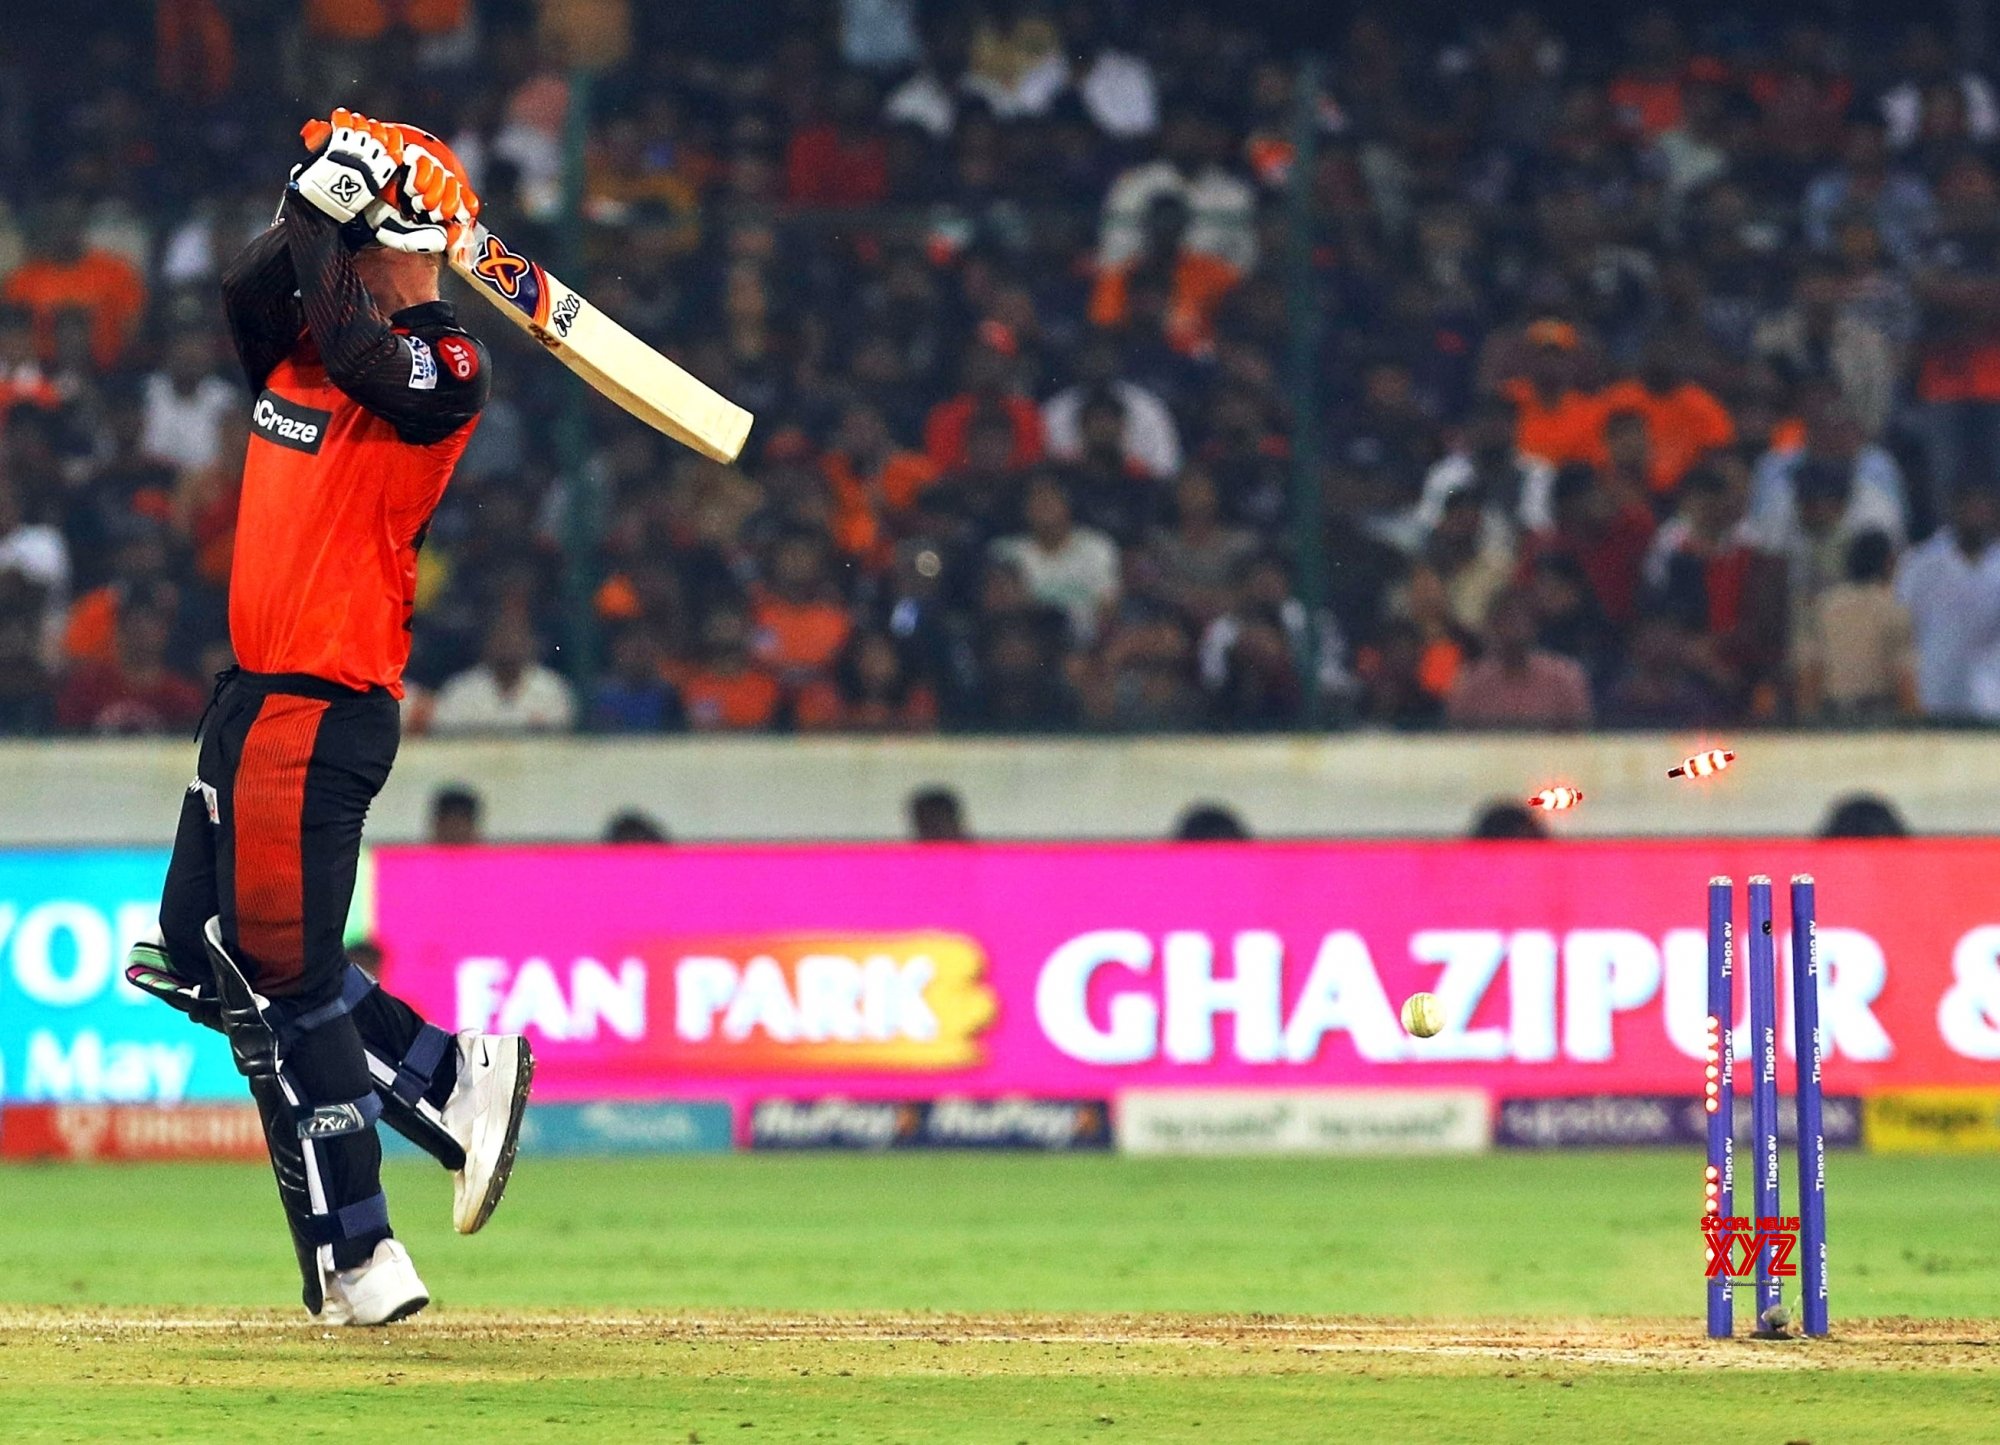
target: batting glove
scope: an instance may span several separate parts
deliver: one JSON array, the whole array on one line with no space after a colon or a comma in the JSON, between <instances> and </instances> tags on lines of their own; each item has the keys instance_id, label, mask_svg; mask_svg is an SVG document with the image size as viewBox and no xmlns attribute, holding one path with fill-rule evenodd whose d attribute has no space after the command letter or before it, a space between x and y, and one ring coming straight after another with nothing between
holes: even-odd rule
<instances>
[{"instance_id":1,"label":"batting glove","mask_svg":"<svg viewBox=\"0 0 2000 1445\"><path fill-rule=\"evenodd\" d=\"M353 220L377 200L396 172L397 160L383 140L369 129L365 119L344 110L336 110L326 146L298 172L291 185L308 203L342 225Z\"/></svg>"},{"instance_id":2,"label":"batting glove","mask_svg":"<svg viewBox=\"0 0 2000 1445\"><path fill-rule=\"evenodd\" d=\"M442 254L457 242L477 214L478 201L457 177L419 144L409 144L404 151L404 163L397 175L398 207L380 203L371 208L366 219L373 226L376 239L386 247L414 254Z\"/></svg>"}]
</instances>

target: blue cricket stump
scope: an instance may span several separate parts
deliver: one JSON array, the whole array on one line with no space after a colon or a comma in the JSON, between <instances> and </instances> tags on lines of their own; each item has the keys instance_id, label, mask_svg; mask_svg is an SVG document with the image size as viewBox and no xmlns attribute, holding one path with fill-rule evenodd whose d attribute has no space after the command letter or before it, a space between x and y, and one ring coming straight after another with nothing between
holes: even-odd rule
<instances>
[{"instance_id":1,"label":"blue cricket stump","mask_svg":"<svg viewBox=\"0 0 2000 1445\"><path fill-rule=\"evenodd\" d=\"M1829 1331L1829 1310L1826 1275L1827 1241L1825 1207L1826 1143L1822 1112L1822 1068L1824 1045L1819 1018L1820 962L1817 943L1815 882L1811 876L1800 874L1791 879L1792 967L1800 1208L1799 1212L1804 1334L1824 1337Z\"/></svg>"},{"instance_id":2,"label":"blue cricket stump","mask_svg":"<svg viewBox=\"0 0 2000 1445\"><path fill-rule=\"evenodd\" d=\"M1728 1217L1734 1213L1734 1147L1733 1028L1735 1001L1733 969L1733 885L1730 877L1711 877L1708 890L1707 979L1704 1105L1706 1113L1707 1154L1704 1181L1704 1217ZM1732 1283L1723 1269L1707 1279L1707 1334L1714 1339L1733 1335ZM1714 1267L1715 1242L1708 1244L1708 1266Z\"/></svg>"},{"instance_id":3,"label":"blue cricket stump","mask_svg":"<svg viewBox=\"0 0 2000 1445\"><path fill-rule=\"evenodd\" d=\"M1780 1215L1779 1165L1780 1153L1777 1080L1776 963L1771 879L1765 875L1752 875L1748 881L1748 985L1753 1056L1752 1105L1754 1213L1759 1221ZM1756 1265L1757 1330L1766 1332L1768 1312L1781 1305L1782 1287L1771 1274L1771 1248L1759 1247Z\"/></svg>"}]
</instances>

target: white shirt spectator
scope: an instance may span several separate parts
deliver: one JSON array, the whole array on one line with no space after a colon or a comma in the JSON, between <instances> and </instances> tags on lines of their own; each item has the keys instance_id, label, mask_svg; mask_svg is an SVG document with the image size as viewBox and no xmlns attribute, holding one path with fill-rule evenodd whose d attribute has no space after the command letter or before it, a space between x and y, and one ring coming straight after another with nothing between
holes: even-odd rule
<instances>
[{"instance_id":1,"label":"white shirt spectator","mask_svg":"<svg viewBox=\"0 0 2000 1445\"><path fill-rule=\"evenodd\" d=\"M1190 179L1168 161L1163 159L1130 168L1113 182L1105 202L1099 263L1107 267L1124 265L1138 254L1143 243L1143 222L1153 201L1164 194L1180 198L1189 210L1189 224L1183 244L1188 251L1215 256L1246 275L1255 265L1257 251L1254 227L1255 194L1248 182L1217 166L1209 166Z\"/></svg>"},{"instance_id":2,"label":"white shirt spectator","mask_svg":"<svg viewBox=\"0 0 2000 1445\"><path fill-rule=\"evenodd\" d=\"M1518 501L1510 521L1523 532L1547 531L1554 527L1552 497L1555 468L1541 458L1518 453L1513 460L1519 479ZM1449 497L1474 483L1477 475L1474 457L1462 450L1448 454L1433 465L1426 474L1414 518L1425 534L1435 526Z\"/></svg>"},{"instance_id":3,"label":"white shirt spectator","mask_svg":"<svg viewBox=\"0 0 2000 1445\"><path fill-rule=\"evenodd\" d=\"M430 728L437 733L513 733L569 730L573 727L577 708L568 682L552 670L532 662L522 670L512 690L504 689L492 668L483 663L448 679L439 690Z\"/></svg>"},{"instance_id":4,"label":"white shirt spectator","mask_svg":"<svg viewBox=\"0 0 2000 1445\"><path fill-rule=\"evenodd\" d=\"M1870 444L1856 454L1851 465L1852 493L1838 528L1842 536L1851 537L1868 530L1880 530L1900 548L1908 534L1904 503L1904 479L1899 465L1885 448ZM1767 550L1791 554L1801 539L1794 480L1796 469L1805 458L1804 451L1772 452L1760 459L1753 474L1748 513Z\"/></svg>"},{"instance_id":5,"label":"white shirt spectator","mask_svg":"<svg viewBox=\"0 0 2000 1445\"><path fill-rule=\"evenodd\" d=\"M884 104L884 117L892 123L915 125L936 139L948 138L954 129L957 103L951 88L931 70L925 69L914 75L893 90Z\"/></svg>"},{"instance_id":6,"label":"white shirt spectator","mask_svg":"<svg viewBox=\"0 0 2000 1445\"><path fill-rule=\"evenodd\" d=\"M1046 550L1029 534L1000 538L992 544L993 555L1017 567L1031 596L1037 601L1063 610L1068 615L1074 636L1084 645L1095 639L1103 609L1116 600L1120 591L1120 561L1118 548L1108 536L1090 527L1074 526L1060 548Z\"/></svg>"},{"instance_id":7,"label":"white shirt spectator","mask_svg":"<svg viewBox=\"0 0 2000 1445\"><path fill-rule=\"evenodd\" d=\"M1906 80L1884 93L1879 103L1889 146L1898 151L1906 149L1918 140L1923 120L1923 87L1914 80ZM1967 139L1982 146L2000 136L2000 103L1990 82L1975 72L1965 71L1955 78L1964 106Z\"/></svg>"},{"instance_id":8,"label":"white shirt spectator","mask_svg":"<svg viewBox=\"0 0 2000 1445\"><path fill-rule=\"evenodd\" d=\"M1967 557L1952 529L1946 526L1905 556L1896 578L1896 597L1909 610L1914 627L1918 701L1923 715L1936 718L2000 719L2000 542L1989 543L1975 557Z\"/></svg>"},{"instance_id":9,"label":"white shirt spectator","mask_svg":"<svg viewBox=\"0 0 2000 1445\"><path fill-rule=\"evenodd\" d=\"M1118 380L1109 384L1124 409L1123 445L1126 459L1152 477L1164 479L1180 471L1182 448L1175 421L1165 403L1151 391L1130 381ZM1057 461L1072 462L1081 455L1080 412L1087 389L1074 385L1051 398L1042 408L1046 450Z\"/></svg>"},{"instance_id":10,"label":"white shirt spectator","mask_svg":"<svg viewBox=\"0 0 2000 1445\"><path fill-rule=\"evenodd\" d=\"M220 422L242 404L238 390L217 376L203 376L190 391L181 391L165 374L155 373L146 378L143 391L144 417L140 448L145 456L181 471L210 467L218 461Z\"/></svg>"},{"instance_id":11,"label":"white shirt spectator","mask_svg":"<svg viewBox=\"0 0 2000 1445\"><path fill-rule=\"evenodd\" d=\"M1099 53L1077 86L1078 93L1092 119L1107 134L1126 141L1151 134L1159 125L1158 89L1150 65L1139 56L1109 48Z\"/></svg>"}]
</instances>

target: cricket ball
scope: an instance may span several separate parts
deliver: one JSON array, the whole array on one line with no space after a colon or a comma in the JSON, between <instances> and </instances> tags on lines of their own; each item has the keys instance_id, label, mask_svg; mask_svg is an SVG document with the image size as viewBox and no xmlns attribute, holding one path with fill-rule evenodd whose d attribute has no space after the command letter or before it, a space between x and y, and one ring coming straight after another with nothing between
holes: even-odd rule
<instances>
[{"instance_id":1,"label":"cricket ball","mask_svg":"<svg viewBox=\"0 0 2000 1445\"><path fill-rule=\"evenodd\" d=\"M1420 992L1407 998L1401 1008L1401 1022L1409 1034L1422 1038L1429 1038L1440 1032L1444 1025L1444 1018L1440 1002L1434 993Z\"/></svg>"}]
</instances>

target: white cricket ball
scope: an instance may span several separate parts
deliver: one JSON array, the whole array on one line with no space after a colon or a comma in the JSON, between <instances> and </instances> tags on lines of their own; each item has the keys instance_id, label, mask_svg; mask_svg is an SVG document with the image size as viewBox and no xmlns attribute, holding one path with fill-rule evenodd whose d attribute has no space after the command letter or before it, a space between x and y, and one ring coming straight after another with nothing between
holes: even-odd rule
<instances>
[{"instance_id":1,"label":"white cricket ball","mask_svg":"<svg viewBox=\"0 0 2000 1445\"><path fill-rule=\"evenodd\" d=\"M1434 993L1420 992L1409 997L1401 1007L1401 1021L1407 1032L1416 1037L1429 1038L1439 1033L1444 1026L1444 1017L1440 1002Z\"/></svg>"}]
</instances>

